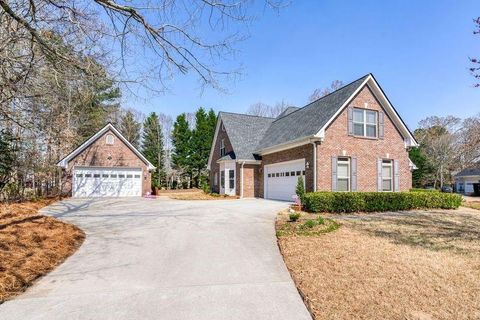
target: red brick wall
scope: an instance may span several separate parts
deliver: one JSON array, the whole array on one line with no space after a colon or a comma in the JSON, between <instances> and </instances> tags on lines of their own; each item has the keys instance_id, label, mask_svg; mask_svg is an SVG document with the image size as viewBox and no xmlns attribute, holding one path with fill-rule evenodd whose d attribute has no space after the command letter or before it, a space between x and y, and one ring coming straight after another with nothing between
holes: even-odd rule
<instances>
[{"instance_id":1,"label":"red brick wall","mask_svg":"<svg viewBox=\"0 0 480 320\"><path fill-rule=\"evenodd\" d=\"M109 130L101 136L89 146L69 162L65 174L65 182L63 190L71 194L71 177L73 166L87 166L110 167L124 167L141 168L143 172L142 190L142 194L146 194L147 192L151 192L151 175L146 164L118 137L114 133ZM113 145L106 144L106 134L114 134L114 141Z\"/></svg>"},{"instance_id":2,"label":"red brick wall","mask_svg":"<svg viewBox=\"0 0 480 320\"><path fill-rule=\"evenodd\" d=\"M311 164L308 169L305 169L305 183L307 192L313 191L313 144L307 144L305 145L286 150L262 156L262 173L264 172L264 166L280 162L290 161L304 158L306 162L308 162ZM262 174L261 180L260 187L260 192L262 198L264 195L263 185L264 183Z\"/></svg>"},{"instance_id":3,"label":"red brick wall","mask_svg":"<svg viewBox=\"0 0 480 320\"><path fill-rule=\"evenodd\" d=\"M409 168L409 162L408 153L404 146L404 140L386 113L384 122L385 128L384 139L373 139L354 137L348 135L348 109L345 109L327 129L325 135L325 139L317 150L317 190L330 191L332 187L331 178L331 156L342 156L344 151L347 156L357 156L357 185L358 191L377 191L377 159L380 158L398 160L400 167L400 187L401 191L407 191L411 188L412 178ZM368 109L381 111L382 109L379 103L371 92L369 88L365 87L358 94L349 105L355 107L364 108L366 102L368 105Z\"/></svg>"},{"instance_id":4,"label":"red brick wall","mask_svg":"<svg viewBox=\"0 0 480 320\"><path fill-rule=\"evenodd\" d=\"M258 197L262 197L263 195L261 192L261 180L263 183L263 175L260 174L260 165L244 164L243 169L243 197L247 198ZM240 196L241 194L240 187L241 189L241 164L237 162L236 169L236 194Z\"/></svg>"},{"instance_id":5,"label":"red brick wall","mask_svg":"<svg viewBox=\"0 0 480 320\"><path fill-rule=\"evenodd\" d=\"M210 175L209 177L210 183L210 187L213 192L219 193L220 184L219 180L220 178L220 166L217 162L218 159L221 158L220 154L220 150L221 140L224 139L225 146L225 150L226 154L233 151L233 148L226 132L222 130L222 125L220 122L220 128L217 137L216 141L214 141L214 145L213 155L211 161ZM214 178L216 172L218 176L218 183L216 187L214 184ZM238 176L238 170L237 172L237 178ZM237 185L238 187L238 182Z\"/></svg>"}]
</instances>

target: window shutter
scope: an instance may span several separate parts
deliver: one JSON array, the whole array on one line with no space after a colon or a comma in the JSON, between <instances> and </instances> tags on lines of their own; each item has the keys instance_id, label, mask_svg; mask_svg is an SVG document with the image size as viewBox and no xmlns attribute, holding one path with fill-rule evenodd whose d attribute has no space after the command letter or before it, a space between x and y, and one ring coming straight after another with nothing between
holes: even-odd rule
<instances>
[{"instance_id":1,"label":"window shutter","mask_svg":"<svg viewBox=\"0 0 480 320\"><path fill-rule=\"evenodd\" d=\"M357 157L352 157L351 160L351 190L353 191L357 191Z\"/></svg>"},{"instance_id":2,"label":"window shutter","mask_svg":"<svg viewBox=\"0 0 480 320\"><path fill-rule=\"evenodd\" d=\"M399 166L399 162L398 160L394 160L394 190L395 192L399 192L400 190L400 183L399 176L400 178Z\"/></svg>"},{"instance_id":3,"label":"window shutter","mask_svg":"<svg viewBox=\"0 0 480 320\"><path fill-rule=\"evenodd\" d=\"M385 117L384 112L379 112L379 139L384 139L384 119Z\"/></svg>"},{"instance_id":4,"label":"window shutter","mask_svg":"<svg viewBox=\"0 0 480 320\"><path fill-rule=\"evenodd\" d=\"M381 192L382 190L382 159L379 158L377 161L377 191Z\"/></svg>"},{"instance_id":5,"label":"window shutter","mask_svg":"<svg viewBox=\"0 0 480 320\"><path fill-rule=\"evenodd\" d=\"M337 158L336 156L332 156L332 191L336 191L337 189Z\"/></svg>"},{"instance_id":6,"label":"window shutter","mask_svg":"<svg viewBox=\"0 0 480 320\"><path fill-rule=\"evenodd\" d=\"M348 109L348 135L352 135L354 134L353 129L353 109L354 108L350 107Z\"/></svg>"}]
</instances>

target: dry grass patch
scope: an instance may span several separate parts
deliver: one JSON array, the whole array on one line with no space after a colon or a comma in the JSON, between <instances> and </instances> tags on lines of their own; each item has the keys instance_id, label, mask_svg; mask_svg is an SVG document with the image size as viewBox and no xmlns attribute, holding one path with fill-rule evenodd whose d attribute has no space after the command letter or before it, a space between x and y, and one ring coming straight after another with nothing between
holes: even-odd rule
<instances>
[{"instance_id":1,"label":"dry grass patch","mask_svg":"<svg viewBox=\"0 0 480 320\"><path fill-rule=\"evenodd\" d=\"M480 201L467 201L469 202L464 202L463 201L462 206L478 210L480 210Z\"/></svg>"},{"instance_id":2,"label":"dry grass patch","mask_svg":"<svg viewBox=\"0 0 480 320\"><path fill-rule=\"evenodd\" d=\"M0 204L0 304L15 295L22 292L37 279L50 271L61 263L79 247L85 238L84 232L74 226L60 221L52 217L43 216L38 214L38 210L55 200L43 200L39 201L16 204Z\"/></svg>"},{"instance_id":3,"label":"dry grass patch","mask_svg":"<svg viewBox=\"0 0 480 320\"><path fill-rule=\"evenodd\" d=\"M381 214L338 217L342 226L337 231L310 237L294 236L279 236L279 244L287 266L315 319L480 319L480 242L480 214L475 210L464 209L460 211L411 212L404 214Z\"/></svg>"},{"instance_id":4,"label":"dry grass patch","mask_svg":"<svg viewBox=\"0 0 480 320\"><path fill-rule=\"evenodd\" d=\"M212 194L208 194L202 191L199 191L195 192L180 192L164 194L167 196L172 199L181 200L228 200L237 199L237 197L235 197L224 195Z\"/></svg>"}]
</instances>

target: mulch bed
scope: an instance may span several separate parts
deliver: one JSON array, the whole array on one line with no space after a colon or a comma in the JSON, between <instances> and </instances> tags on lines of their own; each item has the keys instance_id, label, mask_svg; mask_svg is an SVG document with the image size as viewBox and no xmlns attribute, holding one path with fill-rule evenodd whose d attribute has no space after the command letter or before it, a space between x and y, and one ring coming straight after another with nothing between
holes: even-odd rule
<instances>
[{"instance_id":1,"label":"mulch bed","mask_svg":"<svg viewBox=\"0 0 480 320\"><path fill-rule=\"evenodd\" d=\"M54 199L30 202L0 205L0 304L27 289L35 280L51 271L79 248L85 238L84 232L75 226L63 222L52 217L37 214L39 209L55 201Z\"/></svg>"}]
</instances>

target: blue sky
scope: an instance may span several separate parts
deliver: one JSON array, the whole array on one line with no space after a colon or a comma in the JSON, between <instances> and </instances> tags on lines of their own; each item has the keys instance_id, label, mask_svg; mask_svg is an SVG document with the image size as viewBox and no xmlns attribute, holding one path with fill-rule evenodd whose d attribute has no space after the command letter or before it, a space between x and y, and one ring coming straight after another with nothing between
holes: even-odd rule
<instances>
[{"instance_id":1,"label":"blue sky","mask_svg":"<svg viewBox=\"0 0 480 320\"><path fill-rule=\"evenodd\" d=\"M292 0L291 5L277 13L269 10L263 11L249 28L250 38L236 45L239 51L235 57L236 62L244 68L241 79L227 84L228 94L209 89L202 92L192 76L177 76L170 84L170 92L163 95L143 95L143 100L126 96L124 105L136 108L145 113L156 111L175 116L183 112L192 112L201 106L219 111L245 112L250 105L259 102L271 104L283 100L295 106L304 106L313 90L327 86L335 79L348 83L370 72L374 74L389 98L411 129L415 129L419 120L431 115L451 115L466 117L480 112L480 88L473 88L474 79L468 72L469 56L480 56L480 35L472 35L474 25L472 19L480 15L480 1L322 1ZM230 66L231 62L225 62L225 67Z\"/></svg>"}]
</instances>

